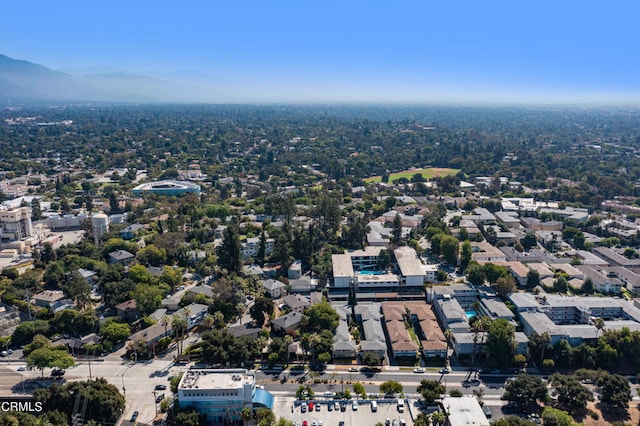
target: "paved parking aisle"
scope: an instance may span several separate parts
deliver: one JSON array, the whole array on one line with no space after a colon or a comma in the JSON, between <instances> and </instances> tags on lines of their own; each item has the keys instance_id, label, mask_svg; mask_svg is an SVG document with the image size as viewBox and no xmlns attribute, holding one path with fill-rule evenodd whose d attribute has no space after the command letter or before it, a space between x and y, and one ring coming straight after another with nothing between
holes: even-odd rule
<instances>
[{"instance_id":1,"label":"paved parking aisle","mask_svg":"<svg viewBox=\"0 0 640 426\"><path fill-rule=\"evenodd\" d=\"M390 425L401 425L403 420L407 426L414 426L409 411L399 412L396 403L378 403L376 412L373 412L370 401L358 401L358 406L354 411L353 400L346 401L342 410L341 405L342 401L338 401L338 409L333 408L330 412L328 406L328 401L313 401L313 410L311 410L308 401L306 411L302 413L302 405L295 405L295 399L291 397L276 397L273 410L276 418L284 417L293 421L299 426L307 422L307 426L313 426L313 422L318 426L339 426L341 421L346 426L356 426L363 425L372 426L378 423L384 424L388 418ZM316 402L320 402L320 411L316 410Z\"/></svg>"}]
</instances>

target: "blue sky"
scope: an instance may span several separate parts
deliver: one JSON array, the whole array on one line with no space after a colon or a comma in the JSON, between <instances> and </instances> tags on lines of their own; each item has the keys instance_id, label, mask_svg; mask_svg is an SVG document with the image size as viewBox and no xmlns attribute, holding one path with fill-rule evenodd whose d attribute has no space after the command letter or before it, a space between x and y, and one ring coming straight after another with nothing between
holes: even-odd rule
<instances>
[{"instance_id":1,"label":"blue sky","mask_svg":"<svg viewBox=\"0 0 640 426\"><path fill-rule=\"evenodd\" d=\"M177 71L196 71L207 76L210 84L225 92L236 92L237 99L251 101L394 101L398 102L463 101L549 101L562 102L607 100L640 102L640 24L640 2L634 1L477 1L405 1L359 0L287 1L211 0L153 1L143 0L47 1L35 0L28 2L9 1L3 4L0 20L0 54L39 63L54 69L88 69L96 66L142 73L173 73Z\"/></svg>"}]
</instances>

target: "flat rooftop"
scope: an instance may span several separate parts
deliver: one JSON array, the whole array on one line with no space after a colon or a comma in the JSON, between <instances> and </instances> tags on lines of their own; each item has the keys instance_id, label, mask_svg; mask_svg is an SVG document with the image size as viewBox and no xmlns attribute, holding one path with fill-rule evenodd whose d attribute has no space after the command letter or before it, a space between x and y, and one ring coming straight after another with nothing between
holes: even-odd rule
<instances>
[{"instance_id":1,"label":"flat rooftop","mask_svg":"<svg viewBox=\"0 0 640 426\"><path fill-rule=\"evenodd\" d=\"M190 369L184 373L179 385L179 389L198 389L202 390L211 389L237 389L247 384L255 384L255 375L242 369Z\"/></svg>"},{"instance_id":2,"label":"flat rooftop","mask_svg":"<svg viewBox=\"0 0 640 426\"><path fill-rule=\"evenodd\" d=\"M332 257L333 273L334 277L350 277L354 276L354 271L352 263L351 258L348 254L333 254Z\"/></svg>"},{"instance_id":3,"label":"flat rooftop","mask_svg":"<svg viewBox=\"0 0 640 426\"><path fill-rule=\"evenodd\" d=\"M422 267L423 266L414 249L409 247L401 247L394 250L395 256L402 275L405 276L420 276L424 275L424 271Z\"/></svg>"}]
</instances>

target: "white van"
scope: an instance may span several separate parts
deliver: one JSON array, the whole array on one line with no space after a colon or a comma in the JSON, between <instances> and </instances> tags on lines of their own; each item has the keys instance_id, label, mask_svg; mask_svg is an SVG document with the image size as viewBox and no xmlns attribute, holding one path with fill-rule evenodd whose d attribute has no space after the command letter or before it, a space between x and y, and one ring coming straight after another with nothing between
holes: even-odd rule
<instances>
[{"instance_id":1,"label":"white van","mask_svg":"<svg viewBox=\"0 0 640 426\"><path fill-rule=\"evenodd\" d=\"M373 412L377 412L378 406L376 401L372 401L371 404L371 411Z\"/></svg>"},{"instance_id":2,"label":"white van","mask_svg":"<svg viewBox=\"0 0 640 426\"><path fill-rule=\"evenodd\" d=\"M404 400L400 398L400 399L397 400L397 406L398 412L404 412L405 405Z\"/></svg>"}]
</instances>

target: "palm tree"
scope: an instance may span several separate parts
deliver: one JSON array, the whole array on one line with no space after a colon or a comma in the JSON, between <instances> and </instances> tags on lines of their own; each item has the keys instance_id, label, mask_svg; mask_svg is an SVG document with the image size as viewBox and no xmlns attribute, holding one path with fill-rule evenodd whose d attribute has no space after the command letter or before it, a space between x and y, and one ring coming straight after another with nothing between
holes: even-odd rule
<instances>
[{"instance_id":1,"label":"palm tree","mask_svg":"<svg viewBox=\"0 0 640 426\"><path fill-rule=\"evenodd\" d=\"M187 338L189 333L190 319L192 313L191 309L187 305L184 309L183 307L186 327L185 326L183 337L180 341L180 352L182 355L183 347L183 340Z\"/></svg>"},{"instance_id":2,"label":"palm tree","mask_svg":"<svg viewBox=\"0 0 640 426\"><path fill-rule=\"evenodd\" d=\"M598 337L599 332L603 330L605 325L604 319L600 317L594 320L594 325L596 328L597 329L596 334L596 340Z\"/></svg>"},{"instance_id":3,"label":"palm tree","mask_svg":"<svg viewBox=\"0 0 640 426\"><path fill-rule=\"evenodd\" d=\"M289 364L290 356L289 346L293 343L293 336L286 334L283 339L283 344L286 348L287 358L287 365Z\"/></svg>"},{"instance_id":4,"label":"palm tree","mask_svg":"<svg viewBox=\"0 0 640 426\"><path fill-rule=\"evenodd\" d=\"M545 350L547 347L551 342L551 338L549 332L545 332L540 335L541 339L541 355L539 367L542 367L544 358Z\"/></svg>"},{"instance_id":5,"label":"palm tree","mask_svg":"<svg viewBox=\"0 0 640 426\"><path fill-rule=\"evenodd\" d=\"M213 315L213 317L216 328L222 328L224 323L224 314L221 312L220 311L216 311Z\"/></svg>"},{"instance_id":6,"label":"palm tree","mask_svg":"<svg viewBox=\"0 0 640 426\"><path fill-rule=\"evenodd\" d=\"M168 336L168 326L171 325L171 317L166 315L162 318L161 323L164 327L165 331L165 337Z\"/></svg>"},{"instance_id":7,"label":"palm tree","mask_svg":"<svg viewBox=\"0 0 640 426\"><path fill-rule=\"evenodd\" d=\"M213 316L208 314L204 316L203 322L203 326L209 330L212 328L215 322L215 320Z\"/></svg>"},{"instance_id":8,"label":"palm tree","mask_svg":"<svg viewBox=\"0 0 640 426\"><path fill-rule=\"evenodd\" d=\"M449 347L453 348L453 346L452 342L454 338L454 333L451 329L447 329L444 333L447 343L446 363L445 367L448 367L449 361Z\"/></svg>"},{"instance_id":9,"label":"palm tree","mask_svg":"<svg viewBox=\"0 0 640 426\"><path fill-rule=\"evenodd\" d=\"M182 348L181 341L188 324L185 318L180 316L177 316L172 318L171 324L174 331L174 335L176 336L178 347L178 355L182 355Z\"/></svg>"},{"instance_id":10,"label":"palm tree","mask_svg":"<svg viewBox=\"0 0 640 426\"><path fill-rule=\"evenodd\" d=\"M244 407L240 413L240 416L243 420L245 425L249 425L252 423L254 411L249 408Z\"/></svg>"}]
</instances>

